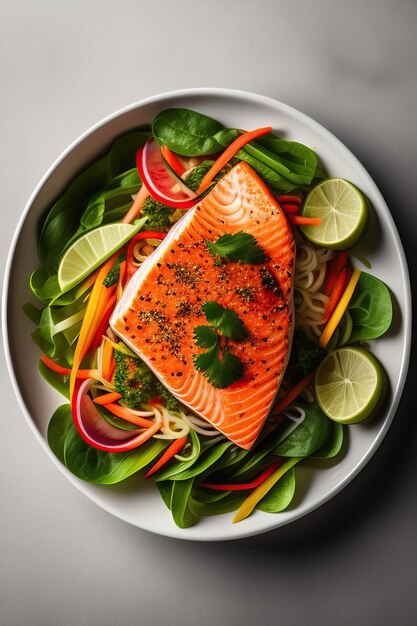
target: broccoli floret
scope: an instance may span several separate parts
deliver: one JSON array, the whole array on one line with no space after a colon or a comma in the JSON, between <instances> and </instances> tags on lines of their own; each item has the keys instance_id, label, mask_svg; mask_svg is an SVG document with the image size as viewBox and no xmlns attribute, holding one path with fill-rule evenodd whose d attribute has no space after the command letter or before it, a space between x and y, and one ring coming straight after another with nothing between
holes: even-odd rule
<instances>
[{"instance_id":1,"label":"broccoli floret","mask_svg":"<svg viewBox=\"0 0 417 626\"><path fill-rule=\"evenodd\" d=\"M108 288L117 283L119 279L120 274L120 270L121 256L119 256L114 264L110 269L103 281L103 285L107 288Z\"/></svg>"},{"instance_id":2,"label":"broccoli floret","mask_svg":"<svg viewBox=\"0 0 417 626\"><path fill-rule=\"evenodd\" d=\"M117 391L122 395L123 401L127 406L133 409L137 409L140 404L149 402L152 398L160 397L164 400L168 410L178 409L180 405L177 401L161 383L148 367L138 358L130 356L116 350L114 350L114 356L116 363L116 367L113 379L113 383Z\"/></svg>"},{"instance_id":3,"label":"broccoli floret","mask_svg":"<svg viewBox=\"0 0 417 626\"><path fill-rule=\"evenodd\" d=\"M151 197L148 197L145 201L141 212L148 217L146 224L146 229L153 230L168 230L172 225L171 218L176 209L167 206Z\"/></svg>"},{"instance_id":4,"label":"broccoli floret","mask_svg":"<svg viewBox=\"0 0 417 626\"><path fill-rule=\"evenodd\" d=\"M290 360L285 375L285 379L293 385L316 369L319 364L327 354L327 352L310 339L307 336L301 328L296 328L294 332Z\"/></svg>"}]
</instances>

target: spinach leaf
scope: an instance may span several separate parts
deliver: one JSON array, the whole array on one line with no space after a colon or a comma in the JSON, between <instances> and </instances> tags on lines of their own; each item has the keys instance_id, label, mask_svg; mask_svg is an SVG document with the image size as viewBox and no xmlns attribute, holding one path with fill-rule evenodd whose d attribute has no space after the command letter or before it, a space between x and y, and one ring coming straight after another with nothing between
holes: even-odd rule
<instances>
[{"instance_id":1,"label":"spinach leaf","mask_svg":"<svg viewBox=\"0 0 417 626\"><path fill-rule=\"evenodd\" d=\"M174 462L158 473L156 480L157 483L163 483L168 480L175 480L175 476L183 471L188 469L194 465L197 461L200 455L201 449L201 445L200 440L197 434L191 428L189 433L194 450L196 450L196 455L189 460L185 461L179 461L175 459L175 464Z\"/></svg>"},{"instance_id":2,"label":"spinach leaf","mask_svg":"<svg viewBox=\"0 0 417 626\"><path fill-rule=\"evenodd\" d=\"M335 422L331 422L331 433L324 445L312 454L310 458L321 458L326 459L335 457L340 451L342 447L344 439L344 432L343 425L339 423Z\"/></svg>"},{"instance_id":3,"label":"spinach leaf","mask_svg":"<svg viewBox=\"0 0 417 626\"><path fill-rule=\"evenodd\" d=\"M287 471L261 500L255 508L268 513L277 513L287 508L292 501L295 491L296 484L295 475L295 469L293 468Z\"/></svg>"},{"instance_id":4,"label":"spinach leaf","mask_svg":"<svg viewBox=\"0 0 417 626\"><path fill-rule=\"evenodd\" d=\"M93 194L100 192L117 176L135 166L136 151L150 137L150 133L146 131L134 131L116 140L108 153L100 159L85 169L69 186L62 195L52 206L49 210L41 230L38 242L38 252L40 260L47 273L52 275L56 273L62 252L77 230L83 215Z\"/></svg>"},{"instance_id":5,"label":"spinach leaf","mask_svg":"<svg viewBox=\"0 0 417 626\"><path fill-rule=\"evenodd\" d=\"M166 442L159 440L152 439L136 449L126 452L111 453L98 450L88 445L81 437L76 429L72 419L70 404L66 404L59 407L54 413L49 423L47 435L49 446L60 461L76 476L87 481L100 484L115 484L127 478L142 469L157 457L166 447Z\"/></svg>"},{"instance_id":6,"label":"spinach leaf","mask_svg":"<svg viewBox=\"0 0 417 626\"><path fill-rule=\"evenodd\" d=\"M174 483L171 481L167 480L162 482L156 483L156 485L163 501L169 510L170 508L172 490Z\"/></svg>"},{"instance_id":7,"label":"spinach leaf","mask_svg":"<svg viewBox=\"0 0 417 626\"><path fill-rule=\"evenodd\" d=\"M353 297L348 307L348 310L353 322L353 329L349 339L349 343L357 341L366 341L377 338L387 331L392 321L392 303L390 293L388 289L384 283L375 277L365 272L362 272L354 292Z\"/></svg>"},{"instance_id":8,"label":"spinach leaf","mask_svg":"<svg viewBox=\"0 0 417 626\"><path fill-rule=\"evenodd\" d=\"M175 481L173 484L171 494L170 507L173 519L177 526L181 528L186 528L191 526L198 522L200 516L190 508L190 504L189 503L193 487L194 479L192 479L181 481Z\"/></svg>"},{"instance_id":9,"label":"spinach leaf","mask_svg":"<svg viewBox=\"0 0 417 626\"><path fill-rule=\"evenodd\" d=\"M39 360L38 367L39 372L46 381L51 386L68 400L70 399L69 387L69 383L64 376L55 372L45 365L43 361Z\"/></svg>"},{"instance_id":10,"label":"spinach leaf","mask_svg":"<svg viewBox=\"0 0 417 626\"><path fill-rule=\"evenodd\" d=\"M308 457L325 444L331 432L331 425L330 421L320 408L317 403L296 402L305 410L305 420L294 430L272 451L274 455L287 457Z\"/></svg>"},{"instance_id":11,"label":"spinach leaf","mask_svg":"<svg viewBox=\"0 0 417 626\"><path fill-rule=\"evenodd\" d=\"M232 159L232 165L239 161L243 161L247 163L256 171L267 184L275 190L288 193L299 186L295 183L291 182L281 174L272 169L270 166L261 161L242 149L236 154L234 159Z\"/></svg>"},{"instance_id":12,"label":"spinach leaf","mask_svg":"<svg viewBox=\"0 0 417 626\"><path fill-rule=\"evenodd\" d=\"M223 514L235 511L245 499L247 496L247 492L241 492L231 491L233 492L228 492L220 499L210 502L204 502L194 497L194 491L190 500L190 507L195 514L201 517Z\"/></svg>"},{"instance_id":13,"label":"spinach leaf","mask_svg":"<svg viewBox=\"0 0 417 626\"><path fill-rule=\"evenodd\" d=\"M171 476L171 480L177 481L181 481L190 479L200 475L213 465L233 443L227 439L226 441L222 441L213 445L206 451L199 458L192 466L177 473Z\"/></svg>"},{"instance_id":14,"label":"spinach leaf","mask_svg":"<svg viewBox=\"0 0 417 626\"><path fill-rule=\"evenodd\" d=\"M191 156L209 155L223 150L224 146L228 146L238 135L238 131L234 129L226 129L217 121L201 113L189 109L179 108L171 108L163 111L157 115L152 124L152 133L160 145L165 145L174 152L184 156Z\"/></svg>"}]
</instances>

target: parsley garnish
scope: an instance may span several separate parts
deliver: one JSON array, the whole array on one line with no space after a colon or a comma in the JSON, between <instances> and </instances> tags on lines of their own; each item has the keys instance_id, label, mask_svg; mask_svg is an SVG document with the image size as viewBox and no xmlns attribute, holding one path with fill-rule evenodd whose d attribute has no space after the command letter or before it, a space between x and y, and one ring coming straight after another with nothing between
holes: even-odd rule
<instances>
[{"instance_id":1,"label":"parsley garnish","mask_svg":"<svg viewBox=\"0 0 417 626\"><path fill-rule=\"evenodd\" d=\"M256 238L252 235L241 231L235 234L226 234L218 238L216 242L206 241L206 245L209 252L215 259L216 265L222 265L225 259L236 263L239 261L245 264L258 264L263 263L267 260L267 256L262 247L258 244Z\"/></svg>"},{"instance_id":2,"label":"parsley garnish","mask_svg":"<svg viewBox=\"0 0 417 626\"><path fill-rule=\"evenodd\" d=\"M197 346L208 349L204 353L194 356L194 366L207 377L212 385L217 388L225 388L242 378L244 370L244 363L229 351L227 344L223 346L220 345L221 336L239 342L243 341L248 335L248 331L239 317L233 310L224 308L216 302L210 301L204 304L202 308L206 316L209 326L197 326L194 330L194 339Z\"/></svg>"}]
</instances>

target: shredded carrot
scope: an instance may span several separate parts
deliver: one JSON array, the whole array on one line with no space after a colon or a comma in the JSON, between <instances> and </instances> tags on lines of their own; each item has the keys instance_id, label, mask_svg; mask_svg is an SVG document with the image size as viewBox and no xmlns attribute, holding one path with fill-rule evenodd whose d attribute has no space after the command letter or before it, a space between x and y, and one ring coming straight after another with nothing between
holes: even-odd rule
<instances>
[{"instance_id":1,"label":"shredded carrot","mask_svg":"<svg viewBox=\"0 0 417 626\"><path fill-rule=\"evenodd\" d=\"M278 415L290 404L294 401L305 387L312 381L315 372L312 372L296 384L287 394L284 398L282 398L274 408L273 415Z\"/></svg>"},{"instance_id":2,"label":"shredded carrot","mask_svg":"<svg viewBox=\"0 0 417 626\"><path fill-rule=\"evenodd\" d=\"M100 405L105 405L109 403L117 402L118 400L122 398L121 394L117 392L109 392L111 393L106 393L96 397L93 401L97 404Z\"/></svg>"},{"instance_id":3,"label":"shredded carrot","mask_svg":"<svg viewBox=\"0 0 417 626\"><path fill-rule=\"evenodd\" d=\"M170 166L175 173L180 177L183 175L186 169L178 159L174 153L166 146L161 146L161 152L164 158Z\"/></svg>"},{"instance_id":4,"label":"shredded carrot","mask_svg":"<svg viewBox=\"0 0 417 626\"><path fill-rule=\"evenodd\" d=\"M154 422L150 420L137 415L127 409L119 404L115 403L108 403L105 408L115 415L129 422L139 426L147 428L153 426Z\"/></svg>"},{"instance_id":5,"label":"shredded carrot","mask_svg":"<svg viewBox=\"0 0 417 626\"><path fill-rule=\"evenodd\" d=\"M218 158L208 172L203 178L197 191L197 195L198 195L205 191L214 178L238 151L251 141L272 131L272 127L266 127L243 133L232 142Z\"/></svg>"},{"instance_id":6,"label":"shredded carrot","mask_svg":"<svg viewBox=\"0 0 417 626\"><path fill-rule=\"evenodd\" d=\"M178 453L185 444L188 436L187 435L173 441L161 457L146 474L145 477L146 478L153 474L157 471L171 459L174 455Z\"/></svg>"},{"instance_id":7,"label":"shredded carrot","mask_svg":"<svg viewBox=\"0 0 417 626\"><path fill-rule=\"evenodd\" d=\"M122 223L130 223L135 220L142 208L145 201L149 195L149 193L144 184L142 186L136 195L135 199L132 205L122 220Z\"/></svg>"},{"instance_id":8,"label":"shredded carrot","mask_svg":"<svg viewBox=\"0 0 417 626\"><path fill-rule=\"evenodd\" d=\"M262 484L265 480L271 476L278 467L283 463L284 459L278 459L271 463L257 478L252 481L248 483L234 484L236 483L226 484L215 484L201 483L200 487L216 490L227 491L239 491L244 490L253 489L257 487Z\"/></svg>"},{"instance_id":9,"label":"shredded carrot","mask_svg":"<svg viewBox=\"0 0 417 626\"><path fill-rule=\"evenodd\" d=\"M112 366L113 348L112 344L110 342L104 341L102 359L102 372L103 378L109 382L111 382L111 370Z\"/></svg>"},{"instance_id":10,"label":"shredded carrot","mask_svg":"<svg viewBox=\"0 0 417 626\"><path fill-rule=\"evenodd\" d=\"M93 341L109 301L114 292L113 288L108 289L103 285L103 281L118 256L119 252L115 252L102 266L98 274L89 298L80 332L75 350L73 364L70 377L70 397L73 393L78 370Z\"/></svg>"},{"instance_id":11,"label":"shredded carrot","mask_svg":"<svg viewBox=\"0 0 417 626\"><path fill-rule=\"evenodd\" d=\"M303 459L299 457L290 458L277 468L274 473L267 478L264 482L251 492L238 509L232 523L236 523L246 518L253 510L256 506L284 474L300 461Z\"/></svg>"},{"instance_id":12,"label":"shredded carrot","mask_svg":"<svg viewBox=\"0 0 417 626\"><path fill-rule=\"evenodd\" d=\"M323 348L325 348L330 340L343 315L347 308L352 297L361 273L361 269L355 268L343 294L322 333L319 340L319 345Z\"/></svg>"},{"instance_id":13,"label":"shredded carrot","mask_svg":"<svg viewBox=\"0 0 417 626\"><path fill-rule=\"evenodd\" d=\"M105 311L101 320L95 336L89 348L89 352L93 352L98 348L101 343L103 337L108 329L110 317L112 313L116 299L116 295L112 295L109 299L105 309Z\"/></svg>"},{"instance_id":14,"label":"shredded carrot","mask_svg":"<svg viewBox=\"0 0 417 626\"><path fill-rule=\"evenodd\" d=\"M41 355L40 359L48 368L57 373L63 375L71 375L71 369L60 366L48 357L45 355ZM77 371L76 378L79 379L96 378L98 371L93 369L80 369Z\"/></svg>"},{"instance_id":15,"label":"shredded carrot","mask_svg":"<svg viewBox=\"0 0 417 626\"><path fill-rule=\"evenodd\" d=\"M289 220L293 223L291 224L302 226L300 225L311 226L319 226L321 223L321 219L319 218L306 217L297 215L289 215Z\"/></svg>"}]
</instances>

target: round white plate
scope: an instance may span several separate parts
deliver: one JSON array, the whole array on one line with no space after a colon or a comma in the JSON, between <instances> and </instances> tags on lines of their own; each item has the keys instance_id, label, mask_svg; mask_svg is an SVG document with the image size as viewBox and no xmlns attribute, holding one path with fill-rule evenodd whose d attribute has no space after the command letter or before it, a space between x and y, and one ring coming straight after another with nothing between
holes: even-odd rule
<instances>
[{"instance_id":1,"label":"round white plate","mask_svg":"<svg viewBox=\"0 0 417 626\"><path fill-rule=\"evenodd\" d=\"M286 105L268 98L244 92L222 89L193 89L164 94L141 101L113 114L86 132L61 155L42 179L26 206L13 240L6 269L3 304L3 331L6 356L14 388L28 422L45 450L73 484L92 500L112 514L138 527L163 535L192 540L223 540L245 537L270 530L295 520L317 508L341 490L365 465L376 451L387 431L397 408L405 380L409 360L411 329L411 307L410 286L404 251L391 215L377 187L365 169L345 146L329 132L310 118ZM369 422L349 427L347 451L340 462L323 464L324 469L316 469L307 463L297 469L297 490L295 498L288 511L273 515L257 511L241 523L232 525L232 514L204 518L196 526L184 530L176 527L153 484L139 485L135 479L114 487L89 484L74 477L56 460L45 440L48 421L54 410L63 400L39 375L37 369L39 351L29 338L34 327L22 312L21 304L33 299L28 286L30 271L37 266L36 243L36 227L42 213L84 167L108 149L115 138L131 129L149 123L158 112L169 107L187 107L215 117L226 126L251 129L270 124L281 137L299 141L315 149L330 175L345 178L357 185L369 198L375 210L369 233L353 254L368 259L372 265L372 273L382 279L391 289L394 299L395 318L391 329L383 338L373 343L372 350L379 358L387 371L390 383L390 392L377 416Z\"/></svg>"}]
</instances>

